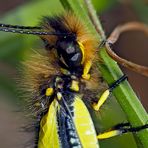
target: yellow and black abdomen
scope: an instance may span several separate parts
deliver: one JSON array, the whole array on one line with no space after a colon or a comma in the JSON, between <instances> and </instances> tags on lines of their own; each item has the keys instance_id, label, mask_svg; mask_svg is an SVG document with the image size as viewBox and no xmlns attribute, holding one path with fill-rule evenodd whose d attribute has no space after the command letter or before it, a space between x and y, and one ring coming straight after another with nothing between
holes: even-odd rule
<instances>
[{"instance_id":1,"label":"yellow and black abdomen","mask_svg":"<svg viewBox=\"0 0 148 148\"><path fill-rule=\"evenodd\" d=\"M59 147L66 148L75 148L73 147L82 148L80 147L87 148L97 148L99 147L97 138L93 123L91 119L90 115L85 105L81 99L77 96L75 96L73 101L71 105L69 106L67 102L65 107L63 104L62 106L63 102L59 102L55 99L51 104L48 112L42 119L40 125L40 130L39 137L38 148L61 148Z\"/></svg>"}]
</instances>

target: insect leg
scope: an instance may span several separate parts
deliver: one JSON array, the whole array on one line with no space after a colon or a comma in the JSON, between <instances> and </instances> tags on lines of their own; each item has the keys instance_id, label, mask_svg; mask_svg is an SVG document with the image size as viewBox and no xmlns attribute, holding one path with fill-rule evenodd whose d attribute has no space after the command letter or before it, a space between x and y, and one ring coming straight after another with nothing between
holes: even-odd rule
<instances>
[{"instance_id":1,"label":"insect leg","mask_svg":"<svg viewBox=\"0 0 148 148\"><path fill-rule=\"evenodd\" d=\"M91 61L87 61L84 66L83 74L82 77L87 80L90 79L90 76L89 72L92 65L92 62Z\"/></svg>"},{"instance_id":2,"label":"insect leg","mask_svg":"<svg viewBox=\"0 0 148 148\"><path fill-rule=\"evenodd\" d=\"M148 124L142 125L144 126L132 127L131 128L130 123L122 123L120 124L119 124L115 126L109 130L105 132L98 135L97 138L100 139L105 139L120 135L125 133L132 132L138 132L147 128L148 128Z\"/></svg>"},{"instance_id":3,"label":"insect leg","mask_svg":"<svg viewBox=\"0 0 148 148\"><path fill-rule=\"evenodd\" d=\"M110 94L113 90L114 89L122 82L126 79L128 78L126 77L128 76L124 75L116 81L111 85L110 85L108 89L104 91L104 92L101 96L97 103L94 103L93 106L94 110L98 111L100 108L105 102L109 96Z\"/></svg>"}]
</instances>

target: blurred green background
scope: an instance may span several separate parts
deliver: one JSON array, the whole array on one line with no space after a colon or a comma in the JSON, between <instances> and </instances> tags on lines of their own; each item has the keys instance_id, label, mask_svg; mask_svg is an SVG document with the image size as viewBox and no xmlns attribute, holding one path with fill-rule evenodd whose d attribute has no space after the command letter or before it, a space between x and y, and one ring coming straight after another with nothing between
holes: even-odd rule
<instances>
[{"instance_id":1,"label":"blurred green background","mask_svg":"<svg viewBox=\"0 0 148 148\"><path fill-rule=\"evenodd\" d=\"M0 144L5 148L11 147L18 148L23 148L27 141L32 137L31 133L20 132L19 129L23 124L27 122L27 119L24 119L24 115L20 111L20 98L17 94L17 90L16 79L18 77L19 66L21 66L21 61L27 58L28 54L31 49L41 49L43 46L42 42L40 41L38 37L27 35L19 35L10 33L6 33L0 32ZM58 0L13 0L0 0L0 23L6 23L10 24L27 25L29 26L37 24L42 16L55 14L59 13L64 10L62 6ZM148 0L104 0L100 1L96 0L93 0L94 5L100 17L103 26L107 36L108 36L115 27L119 24L131 21L140 21L148 23ZM114 46L114 50L121 56L134 62L144 65L148 66L148 53L147 49L148 45L147 38L143 33L137 32L129 32L124 34ZM100 119L98 122L97 128L101 131L109 128L118 123L126 122L126 117L125 119L124 114L115 100L112 98L107 102L99 113ZM124 73L128 75L130 83L140 99L145 108L148 109L148 92L147 94L148 86L148 79L145 77L128 70L122 67ZM101 148L107 148L108 146L111 148L125 148L123 147L132 148L137 148L131 134L125 134L125 135L101 141Z\"/></svg>"}]
</instances>

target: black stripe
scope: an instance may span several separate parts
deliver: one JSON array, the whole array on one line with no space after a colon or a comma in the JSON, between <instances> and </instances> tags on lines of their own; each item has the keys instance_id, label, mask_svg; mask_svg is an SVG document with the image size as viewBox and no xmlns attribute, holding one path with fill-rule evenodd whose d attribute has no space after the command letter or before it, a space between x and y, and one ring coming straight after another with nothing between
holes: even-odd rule
<instances>
[{"instance_id":1,"label":"black stripe","mask_svg":"<svg viewBox=\"0 0 148 148\"><path fill-rule=\"evenodd\" d=\"M80 147L81 147L81 143L75 127L73 119L74 115L74 106L72 105L75 97L71 91L68 96L66 92L66 98L63 96L62 100L58 103L60 103L60 109L57 113L57 119L58 133L61 144L62 147L65 148L71 148L75 146ZM71 101L67 102L66 100L70 100L71 98L73 101ZM65 105L66 102L66 106ZM68 111L67 109L68 107Z\"/></svg>"}]
</instances>

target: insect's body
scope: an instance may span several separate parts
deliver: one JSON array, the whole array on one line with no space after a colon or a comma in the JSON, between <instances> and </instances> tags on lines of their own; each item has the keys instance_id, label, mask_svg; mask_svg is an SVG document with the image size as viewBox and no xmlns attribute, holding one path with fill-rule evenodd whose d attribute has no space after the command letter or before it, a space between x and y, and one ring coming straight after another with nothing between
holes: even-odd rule
<instances>
[{"instance_id":1,"label":"insect's body","mask_svg":"<svg viewBox=\"0 0 148 148\"><path fill-rule=\"evenodd\" d=\"M97 136L91 117L85 104L83 101L89 100L89 104L97 112L107 99L110 93L117 86L127 78L123 76L107 89L100 98L96 97L101 89L99 81L99 75L96 69L95 63L97 59L97 55L95 55L98 45L97 39L87 30L85 25L72 13L68 12L61 16L53 17L44 17L40 26L41 27L29 27L0 24L0 31L28 34L39 35L44 42L47 51L46 55L34 54L29 61L24 62L24 75L22 83L25 91L26 89L25 97L30 105L31 113L37 122L36 133L36 146L39 148L60 148L58 147L67 148L77 148L81 147L88 148L97 148L99 147L97 139L104 139L119 135L123 133L135 131L134 132L147 128L148 124L134 128L126 127L130 124L120 124L112 129Z\"/></svg>"},{"instance_id":2,"label":"insect's body","mask_svg":"<svg viewBox=\"0 0 148 148\"><path fill-rule=\"evenodd\" d=\"M93 123L88 111L85 105L81 99L82 96L79 94L79 90L76 90L78 91L72 89L72 83L76 83L79 85L75 79L73 79L69 76L63 75L63 77L56 76L54 84L55 84L54 93L53 92L52 96L54 99L49 108L46 115L41 119L39 139L39 143L38 144L39 148L46 148L47 145L51 145L49 146L52 147L58 148L59 146L65 148L71 148L76 147L80 148L83 147L85 148L90 147L95 148L99 147L97 138Z\"/></svg>"},{"instance_id":3,"label":"insect's body","mask_svg":"<svg viewBox=\"0 0 148 148\"><path fill-rule=\"evenodd\" d=\"M73 14L69 13L63 16L51 18L44 18L42 27L47 31L67 35L53 36L49 36L41 35L42 40L45 42L46 49L49 55L43 56L35 54L35 56L31 58L31 60L25 63L26 69L26 77L24 81L24 85L28 86L29 96L34 98L31 103L34 107L35 115L40 123L39 133L37 133L37 144L39 148L54 147L72 148L75 147L90 147L95 148L99 147L97 137L93 123L88 111L85 105L82 100L87 97L88 98L87 94L87 90L89 90L87 83L94 83L94 79L97 81L96 77L90 80L89 74L91 66L95 57L94 55L97 43L95 38L89 33L84 25ZM99 86L98 85L89 86L93 88Z\"/></svg>"}]
</instances>

